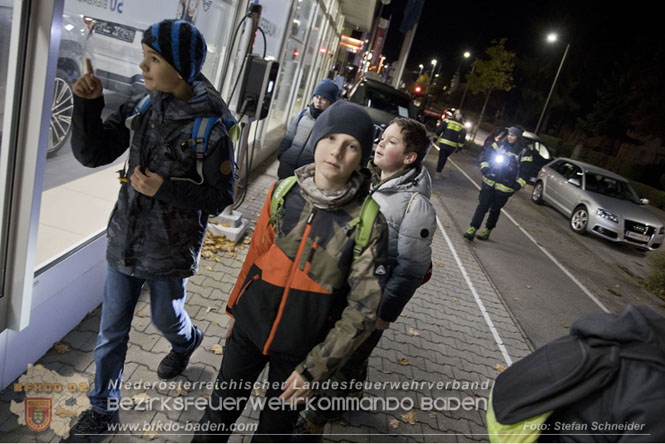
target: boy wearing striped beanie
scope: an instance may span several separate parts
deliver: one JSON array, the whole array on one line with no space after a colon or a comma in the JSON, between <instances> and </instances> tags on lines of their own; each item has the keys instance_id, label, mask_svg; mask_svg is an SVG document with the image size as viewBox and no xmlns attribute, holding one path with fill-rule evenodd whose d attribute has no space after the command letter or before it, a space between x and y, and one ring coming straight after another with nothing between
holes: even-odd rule
<instances>
[{"instance_id":1,"label":"boy wearing striped beanie","mask_svg":"<svg viewBox=\"0 0 665 444\"><path fill-rule=\"evenodd\" d=\"M102 83L94 74L91 62L87 60L87 72L73 85L74 101L72 147L75 156L84 166L95 167L112 163L129 149L127 164L120 176L121 183L118 199L107 226L107 273L97 345L94 352L96 373L94 387L89 396L91 408L84 412L70 431L67 442L90 442L104 437L120 419L118 413L122 373L134 311L143 285L149 285L152 322L170 343L172 349L160 362L156 374L162 379L172 379L184 371L192 354L201 343L204 333L193 324L185 308L186 280L197 272L199 256L209 216L219 214L233 202L233 149L227 129L219 120L230 112L218 93L201 73L206 53L205 38L192 24L178 20L164 20L148 28L142 36L143 58L139 64L150 96L132 97L104 121L100 118L104 103ZM201 158L194 129L201 117L213 123Z\"/></svg>"}]
</instances>

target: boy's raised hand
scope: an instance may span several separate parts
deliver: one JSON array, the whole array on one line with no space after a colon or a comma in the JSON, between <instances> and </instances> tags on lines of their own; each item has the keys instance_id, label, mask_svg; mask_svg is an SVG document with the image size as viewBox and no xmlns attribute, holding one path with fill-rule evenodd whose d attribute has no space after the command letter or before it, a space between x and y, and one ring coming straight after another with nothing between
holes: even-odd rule
<instances>
[{"instance_id":1,"label":"boy's raised hand","mask_svg":"<svg viewBox=\"0 0 665 444\"><path fill-rule=\"evenodd\" d=\"M86 57L86 73L77 80L72 87L73 93L82 98L89 99L95 99L102 96L103 90L102 84L99 78L94 75L93 68L90 59Z\"/></svg>"}]
</instances>

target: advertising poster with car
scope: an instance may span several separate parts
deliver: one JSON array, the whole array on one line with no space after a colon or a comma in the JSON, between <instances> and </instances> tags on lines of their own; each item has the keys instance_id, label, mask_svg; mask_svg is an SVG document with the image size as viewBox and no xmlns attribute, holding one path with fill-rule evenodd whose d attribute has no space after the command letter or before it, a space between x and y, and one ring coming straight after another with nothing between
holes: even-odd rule
<instances>
[{"instance_id":1,"label":"advertising poster with car","mask_svg":"<svg viewBox=\"0 0 665 444\"><path fill-rule=\"evenodd\" d=\"M142 52L140 43L143 31L151 25L164 19L182 19L195 24L205 36L208 46L208 57L203 72L210 78L220 60L221 43L224 39L226 28L223 24L233 17L233 9L229 2L217 0L67 0L65 4L65 14L80 15L86 18L92 27L86 50L93 62L94 66L106 89L129 95L142 92L142 81L138 66Z\"/></svg>"}]
</instances>

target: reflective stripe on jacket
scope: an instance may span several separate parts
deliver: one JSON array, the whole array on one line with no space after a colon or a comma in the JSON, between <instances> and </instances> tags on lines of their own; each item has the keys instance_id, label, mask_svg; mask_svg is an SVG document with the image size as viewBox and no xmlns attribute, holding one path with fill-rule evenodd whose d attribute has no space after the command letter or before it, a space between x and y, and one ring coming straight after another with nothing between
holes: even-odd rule
<instances>
[{"instance_id":1,"label":"reflective stripe on jacket","mask_svg":"<svg viewBox=\"0 0 665 444\"><path fill-rule=\"evenodd\" d=\"M465 141L466 133L463 124L453 119L446 119L441 123L441 127L436 131L439 135L438 142L440 145L446 145L455 149L463 146Z\"/></svg>"},{"instance_id":2,"label":"reflective stripe on jacket","mask_svg":"<svg viewBox=\"0 0 665 444\"><path fill-rule=\"evenodd\" d=\"M484 151L481 160L480 167L483 172L483 183L499 191L507 193L514 193L526 185L530 169L528 166L532 160L526 149L521 149L519 143L510 144L506 141L497 143L497 142L492 143L491 148ZM499 155L503 157L503 161L499 162L497 158Z\"/></svg>"}]
</instances>

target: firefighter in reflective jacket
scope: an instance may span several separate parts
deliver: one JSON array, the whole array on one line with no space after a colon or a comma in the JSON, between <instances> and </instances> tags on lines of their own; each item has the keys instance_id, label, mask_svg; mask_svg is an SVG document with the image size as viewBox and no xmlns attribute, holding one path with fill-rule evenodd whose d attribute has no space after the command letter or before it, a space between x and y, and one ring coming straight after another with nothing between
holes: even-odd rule
<instances>
[{"instance_id":1,"label":"firefighter in reflective jacket","mask_svg":"<svg viewBox=\"0 0 665 444\"><path fill-rule=\"evenodd\" d=\"M486 149L481 159L481 169L483 183L479 195L479 202L468 230L464 233L464 237L472 241L481 225L485 215L489 211L489 215L486 222L486 227L477 233L478 239L487 240L492 230L496 225L502 208L513 194L526 185L532 159L530 152L522 147L521 139L522 129L511 127L507 136L503 141L494 142L490 149Z\"/></svg>"},{"instance_id":2,"label":"firefighter in reflective jacket","mask_svg":"<svg viewBox=\"0 0 665 444\"><path fill-rule=\"evenodd\" d=\"M456 110L452 118L444 119L436 131L438 137L439 153L435 177L435 179L440 179L440 174L446 163L448 156L457 150L461 149L465 142L466 135L466 131L462 122L463 118L460 111Z\"/></svg>"}]
</instances>

